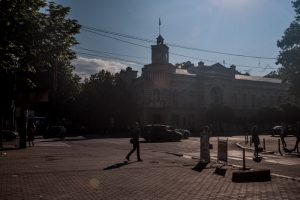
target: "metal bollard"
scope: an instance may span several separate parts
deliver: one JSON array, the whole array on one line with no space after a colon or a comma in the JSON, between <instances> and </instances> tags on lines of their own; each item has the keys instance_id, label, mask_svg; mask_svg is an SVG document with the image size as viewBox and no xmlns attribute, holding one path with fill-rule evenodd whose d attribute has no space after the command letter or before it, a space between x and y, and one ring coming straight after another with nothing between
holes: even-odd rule
<instances>
[{"instance_id":1,"label":"metal bollard","mask_svg":"<svg viewBox=\"0 0 300 200\"><path fill-rule=\"evenodd\" d=\"M243 148L243 170L246 170L245 155L245 148Z\"/></svg>"},{"instance_id":2,"label":"metal bollard","mask_svg":"<svg viewBox=\"0 0 300 200\"><path fill-rule=\"evenodd\" d=\"M250 137L250 148L252 145L252 137Z\"/></svg>"},{"instance_id":3,"label":"metal bollard","mask_svg":"<svg viewBox=\"0 0 300 200\"><path fill-rule=\"evenodd\" d=\"M266 151L266 149L265 138L263 138L263 150Z\"/></svg>"},{"instance_id":4,"label":"metal bollard","mask_svg":"<svg viewBox=\"0 0 300 200\"><path fill-rule=\"evenodd\" d=\"M245 136L245 144L247 144L247 136Z\"/></svg>"}]
</instances>

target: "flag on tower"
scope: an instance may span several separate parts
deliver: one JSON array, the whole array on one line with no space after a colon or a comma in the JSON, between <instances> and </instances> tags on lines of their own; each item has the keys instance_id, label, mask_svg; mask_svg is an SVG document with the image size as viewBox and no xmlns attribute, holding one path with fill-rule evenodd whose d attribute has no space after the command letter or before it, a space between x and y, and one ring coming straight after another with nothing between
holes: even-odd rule
<instances>
[{"instance_id":1,"label":"flag on tower","mask_svg":"<svg viewBox=\"0 0 300 200\"><path fill-rule=\"evenodd\" d=\"M160 36L160 31L161 21L159 17L159 19L159 34Z\"/></svg>"}]
</instances>

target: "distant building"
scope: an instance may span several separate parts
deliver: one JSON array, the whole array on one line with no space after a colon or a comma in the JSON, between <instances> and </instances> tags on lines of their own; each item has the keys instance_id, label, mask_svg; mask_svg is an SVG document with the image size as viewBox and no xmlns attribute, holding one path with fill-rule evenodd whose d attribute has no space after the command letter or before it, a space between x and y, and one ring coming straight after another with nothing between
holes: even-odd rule
<instances>
[{"instance_id":1,"label":"distant building","mask_svg":"<svg viewBox=\"0 0 300 200\"><path fill-rule=\"evenodd\" d=\"M267 106L273 106L297 100L288 95L288 88L286 84L281 83L281 80L277 79L243 75L237 74L234 66L227 68L218 63L208 66L201 62L196 66L191 65L185 68L176 67L169 62L169 47L165 45L163 37L160 34L157 38L157 44L152 46L152 63L143 67L141 76L137 78L137 73L130 68L121 73L127 81L132 80L131 85L136 103L137 109L137 117L143 125L154 123L173 125L178 127L185 128L192 130L200 130L202 126L207 123L206 116L207 110L212 106L220 105L227 106L232 108L236 116L242 118L246 118L253 115L260 109Z\"/></svg>"}]
</instances>

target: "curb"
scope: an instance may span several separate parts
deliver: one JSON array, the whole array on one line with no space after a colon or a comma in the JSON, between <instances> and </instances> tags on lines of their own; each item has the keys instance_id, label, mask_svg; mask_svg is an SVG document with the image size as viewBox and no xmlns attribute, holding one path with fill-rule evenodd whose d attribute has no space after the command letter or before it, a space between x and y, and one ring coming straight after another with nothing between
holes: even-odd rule
<instances>
[{"instance_id":1,"label":"curb","mask_svg":"<svg viewBox=\"0 0 300 200\"><path fill-rule=\"evenodd\" d=\"M236 147L237 146L240 148L248 150L254 151L254 148L251 147L251 148L246 147L240 144L241 143L236 143ZM260 153L264 154L275 154L275 152L273 151L264 151Z\"/></svg>"}]
</instances>

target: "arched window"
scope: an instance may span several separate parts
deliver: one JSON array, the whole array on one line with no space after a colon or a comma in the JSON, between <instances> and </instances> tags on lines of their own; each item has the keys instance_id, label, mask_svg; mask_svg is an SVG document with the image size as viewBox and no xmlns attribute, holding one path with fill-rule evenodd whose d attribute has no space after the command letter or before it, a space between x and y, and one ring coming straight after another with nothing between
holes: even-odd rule
<instances>
[{"instance_id":1,"label":"arched window","mask_svg":"<svg viewBox=\"0 0 300 200\"><path fill-rule=\"evenodd\" d=\"M247 95L248 94L243 94L242 97L242 101L244 109L245 108L248 106Z\"/></svg>"},{"instance_id":2,"label":"arched window","mask_svg":"<svg viewBox=\"0 0 300 200\"><path fill-rule=\"evenodd\" d=\"M177 107L178 105L178 92L179 91L175 90L173 92L173 106Z\"/></svg>"},{"instance_id":3,"label":"arched window","mask_svg":"<svg viewBox=\"0 0 300 200\"><path fill-rule=\"evenodd\" d=\"M254 109L256 106L256 98L255 94L252 94L251 97L251 104Z\"/></svg>"},{"instance_id":4,"label":"arched window","mask_svg":"<svg viewBox=\"0 0 300 200\"><path fill-rule=\"evenodd\" d=\"M153 100L156 101L160 101L160 97L161 99L160 95L160 91L157 89L156 88L153 92Z\"/></svg>"},{"instance_id":5,"label":"arched window","mask_svg":"<svg viewBox=\"0 0 300 200\"><path fill-rule=\"evenodd\" d=\"M232 98L233 106L233 107L237 108L238 106L238 99L237 94L233 94Z\"/></svg>"},{"instance_id":6,"label":"arched window","mask_svg":"<svg viewBox=\"0 0 300 200\"><path fill-rule=\"evenodd\" d=\"M212 104L216 104L218 105L223 104L223 96L222 91L219 87L215 87L211 89L211 102Z\"/></svg>"},{"instance_id":7,"label":"arched window","mask_svg":"<svg viewBox=\"0 0 300 200\"><path fill-rule=\"evenodd\" d=\"M195 96L193 91L189 91L189 96L188 94L189 102L188 100L189 104L189 108L194 108L194 104Z\"/></svg>"}]
</instances>

